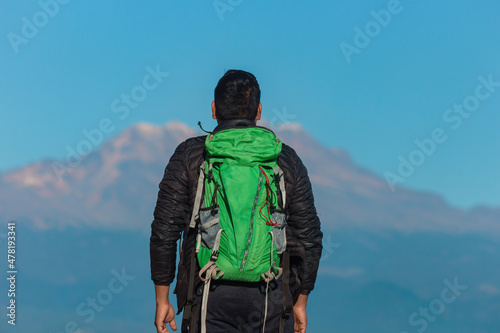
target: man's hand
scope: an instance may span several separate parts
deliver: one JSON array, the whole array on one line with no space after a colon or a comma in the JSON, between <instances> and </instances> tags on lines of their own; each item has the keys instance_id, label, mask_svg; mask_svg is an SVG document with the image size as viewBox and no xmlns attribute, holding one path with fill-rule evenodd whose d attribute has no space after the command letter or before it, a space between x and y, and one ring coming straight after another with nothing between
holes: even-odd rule
<instances>
[{"instance_id":1,"label":"man's hand","mask_svg":"<svg viewBox=\"0 0 500 333\"><path fill-rule=\"evenodd\" d=\"M168 302L166 303L156 303L155 325L158 333L165 333L169 332L166 327L166 323L169 323L171 329L175 331L178 329L175 322L175 311L172 305Z\"/></svg>"},{"instance_id":2,"label":"man's hand","mask_svg":"<svg viewBox=\"0 0 500 333\"><path fill-rule=\"evenodd\" d=\"M307 322L307 318L306 309L308 296L306 295L300 294L302 295L299 295L298 299L293 308L294 314L294 329L295 333L306 333Z\"/></svg>"},{"instance_id":3,"label":"man's hand","mask_svg":"<svg viewBox=\"0 0 500 333\"><path fill-rule=\"evenodd\" d=\"M161 285L155 285L156 301L156 309L154 325L155 325L158 333L165 333L169 332L166 327L166 323L169 323L171 329L175 331L178 329L175 322L175 311L168 298L169 292L169 286Z\"/></svg>"}]
</instances>

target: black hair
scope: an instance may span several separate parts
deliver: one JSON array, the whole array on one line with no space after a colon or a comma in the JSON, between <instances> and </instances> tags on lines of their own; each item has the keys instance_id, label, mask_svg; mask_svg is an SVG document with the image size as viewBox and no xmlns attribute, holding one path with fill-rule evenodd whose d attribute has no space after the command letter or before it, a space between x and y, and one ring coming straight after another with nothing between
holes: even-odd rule
<instances>
[{"instance_id":1,"label":"black hair","mask_svg":"<svg viewBox=\"0 0 500 333\"><path fill-rule=\"evenodd\" d=\"M214 92L214 98L216 110L216 114L219 120L243 118L254 120L256 117L260 100L260 90L258 82L253 74L240 70L228 70L219 81Z\"/></svg>"}]
</instances>

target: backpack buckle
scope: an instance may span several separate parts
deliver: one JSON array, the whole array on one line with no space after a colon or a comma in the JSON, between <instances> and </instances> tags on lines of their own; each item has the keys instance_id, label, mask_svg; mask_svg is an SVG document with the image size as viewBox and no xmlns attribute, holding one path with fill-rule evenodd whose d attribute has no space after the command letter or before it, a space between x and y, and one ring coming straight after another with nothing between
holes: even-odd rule
<instances>
[{"instance_id":1,"label":"backpack buckle","mask_svg":"<svg viewBox=\"0 0 500 333\"><path fill-rule=\"evenodd\" d=\"M282 318L286 320L290 318L292 310L293 310L293 307L290 305L286 305L288 306L284 307L282 315Z\"/></svg>"},{"instance_id":2,"label":"backpack buckle","mask_svg":"<svg viewBox=\"0 0 500 333\"><path fill-rule=\"evenodd\" d=\"M210 260L211 261L215 262L217 260L219 253L218 249L217 251L213 251L211 255Z\"/></svg>"}]
</instances>

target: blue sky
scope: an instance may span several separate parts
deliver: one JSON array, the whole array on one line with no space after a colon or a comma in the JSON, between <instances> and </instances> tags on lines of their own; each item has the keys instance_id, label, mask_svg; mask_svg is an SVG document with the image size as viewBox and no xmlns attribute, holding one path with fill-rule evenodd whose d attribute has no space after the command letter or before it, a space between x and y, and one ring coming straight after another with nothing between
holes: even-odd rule
<instances>
[{"instance_id":1,"label":"blue sky","mask_svg":"<svg viewBox=\"0 0 500 333\"><path fill-rule=\"evenodd\" d=\"M213 88L225 70L233 68L245 69L255 74L261 86L264 118L298 122L325 146L346 149L356 162L384 178L389 172L399 177L398 184L441 194L453 205L466 208L479 204L500 206L500 130L500 42L499 3L492 0L479 3L471 0L456 2L422 0L374 1L265 2L244 0L198 1L70 1L64 4L51 0L31 1L3 2L0 6L0 74L0 171L5 172L45 158L64 158L67 146L75 147L84 137L82 131L97 128L102 119L109 118L114 127L104 138L112 137L128 126L142 121L160 124L176 119L194 127L199 119L208 129L216 123L209 117ZM115 108L126 105L121 99L122 94L131 94L134 89L139 102L126 113ZM157 69L169 75L147 83L151 90L142 90L144 77ZM413 170L398 173L402 159L414 162ZM427 155L418 147L414 140L427 143ZM454 104L464 104L471 110L453 111ZM434 149L429 142L435 132ZM53 15L44 14L42 6Z\"/></svg>"}]
</instances>

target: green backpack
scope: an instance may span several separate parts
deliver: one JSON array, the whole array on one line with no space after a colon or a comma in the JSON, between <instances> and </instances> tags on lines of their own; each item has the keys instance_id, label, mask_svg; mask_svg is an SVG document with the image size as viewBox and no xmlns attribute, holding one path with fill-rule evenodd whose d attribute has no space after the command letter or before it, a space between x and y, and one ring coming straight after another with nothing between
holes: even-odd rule
<instances>
[{"instance_id":1,"label":"green backpack","mask_svg":"<svg viewBox=\"0 0 500 333\"><path fill-rule=\"evenodd\" d=\"M263 280L267 282L280 277L283 271L279 266L281 254L286 250L286 226L284 210L286 195L283 172L277 164L277 159L281 152L282 144L272 131L259 127L223 130L207 136L205 143L206 159L200 167L200 172L190 227L198 230L196 245L196 256L201 269L199 275L205 283L202 302L202 333L206 314L206 306L211 279L217 279L254 282ZM278 190L281 194L282 202L278 202Z\"/></svg>"}]
</instances>

